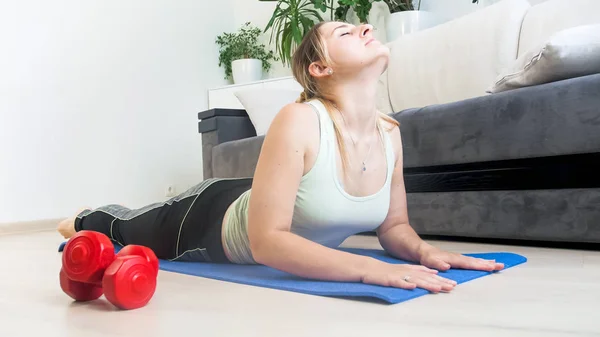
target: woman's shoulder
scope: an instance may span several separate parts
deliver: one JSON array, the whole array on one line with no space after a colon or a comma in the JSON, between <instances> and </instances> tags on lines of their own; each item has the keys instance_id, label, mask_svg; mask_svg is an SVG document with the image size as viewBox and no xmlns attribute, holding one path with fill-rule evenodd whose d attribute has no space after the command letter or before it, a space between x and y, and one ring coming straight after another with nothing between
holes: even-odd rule
<instances>
[{"instance_id":1,"label":"woman's shoulder","mask_svg":"<svg viewBox=\"0 0 600 337\"><path fill-rule=\"evenodd\" d=\"M289 103L282 107L280 111L275 116L274 122L277 121L276 126L282 127L286 127L295 126L299 123L307 124L314 123L316 115L313 111L313 109L309 104L305 103Z\"/></svg>"},{"instance_id":2,"label":"woman's shoulder","mask_svg":"<svg viewBox=\"0 0 600 337\"><path fill-rule=\"evenodd\" d=\"M381 123L382 128L384 132L388 135L392 145L394 151L396 162L401 158L402 154L402 141L401 137L400 128L398 124L384 118L382 118ZM390 118L394 118L391 115Z\"/></svg>"},{"instance_id":3,"label":"woman's shoulder","mask_svg":"<svg viewBox=\"0 0 600 337\"><path fill-rule=\"evenodd\" d=\"M267 132L266 137L278 142L290 144L301 145L305 148L311 144L316 132L318 133L319 127L319 121L317 115L309 104L301 103L289 103L281 108L272 121Z\"/></svg>"},{"instance_id":4,"label":"woman's shoulder","mask_svg":"<svg viewBox=\"0 0 600 337\"><path fill-rule=\"evenodd\" d=\"M311 129L318 124L318 117L315 113L310 105L305 103L289 103L281 108L279 112L275 116L270 126L268 131L273 133L284 132L298 135L307 129Z\"/></svg>"}]
</instances>

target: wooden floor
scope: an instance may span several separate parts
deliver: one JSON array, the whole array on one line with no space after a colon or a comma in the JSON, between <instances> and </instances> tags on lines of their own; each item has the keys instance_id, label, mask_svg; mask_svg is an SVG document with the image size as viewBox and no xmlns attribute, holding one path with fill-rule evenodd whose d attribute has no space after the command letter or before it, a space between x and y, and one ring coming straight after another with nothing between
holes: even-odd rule
<instances>
[{"instance_id":1,"label":"wooden floor","mask_svg":"<svg viewBox=\"0 0 600 337\"><path fill-rule=\"evenodd\" d=\"M0 336L61 336L261 336L411 336L476 337L489 336L600 336L600 252L511 246L498 246L472 243L432 242L439 247L465 253L508 251L524 254L530 260L525 264L460 285L450 294L427 295L407 302L393 305L353 300L321 297L248 286L160 271L156 294L147 307L131 311L118 311L102 298L92 303L74 304L59 288L60 255L56 249L62 238L54 232L40 232L20 235L0 235L0 261L3 267L0 279ZM361 236L348 239L344 246L367 248L379 248L375 237Z\"/></svg>"}]
</instances>

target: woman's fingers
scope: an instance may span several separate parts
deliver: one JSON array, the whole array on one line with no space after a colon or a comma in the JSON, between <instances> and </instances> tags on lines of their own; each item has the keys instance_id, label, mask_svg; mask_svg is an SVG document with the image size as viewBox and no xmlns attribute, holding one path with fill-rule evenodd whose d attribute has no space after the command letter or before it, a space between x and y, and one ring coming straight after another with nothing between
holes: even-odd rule
<instances>
[{"instance_id":1,"label":"woman's fingers","mask_svg":"<svg viewBox=\"0 0 600 337\"><path fill-rule=\"evenodd\" d=\"M409 282L402 279L395 279L390 282L392 287L405 289L410 290L414 289L418 286L417 285L416 283Z\"/></svg>"},{"instance_id":2,"label":"woman's fingers","mask_svg":"<svg viewBox=\"0 0 600 337\"><path fill-rule=\"evenodd\" d=\"M439 282L432 281L428 281L424 279L417 279L415 282L419 287L435 293L442 291L443 287L442 286Z\"/></svg>"},{"instance_id":3,"label":"woman's fingers","mask_svg":"<svg viewBox=\"0 0 600 337\"><path fill-rule=\"evenodd\" d=\"M431 285L435 287L434 290L437 291L443 291L447 292L453 290L455 285L449 281L451 280L447 280L441 277L434 275L424 279L424 281Z\"/></svg>"},{"instance_id":4,"label":"woman's fingers","mask_svg":"<svg viewBox=\"0 0 600 337\"><path fill-rule=\"evenodd\" d=\"M466 269L477 270L489 271L498 270L500 269L496 269L504 266L501 264L496 264L496 262L492 260L488 260L477 258L457 254L453 256L451 263L454 268Z\"/></svg>"},{"instance_id":5,"label":"woman's fingers","mask_svg":"<svg viewBox=\"0 0 600 337\"><path fill-rule=\"evenodd\" d=\"M420 265L412 265L411 268L415 269L415 270L424 272L432 274L437 274L438 272L437 270L433 269L431 269L427 267Z\"/></svg>"},{"instance_id":6,"label":"woman's fingers","mask_svg":"<svg viewBox=\"0 0 600 337\"><path fill-rule=\"evenodd\" d=\"M417 266L419 267L418 270L423 271L424 271L429 274L433 274L430 276L433 277L435 280L454 285L458 284L457 283L456 281L445 278L438 275L438 271L434 269L431 269L427 267L421 266Z\"/></svg>"},{"instance_id":7,"label":"woman's fingers","mask_svg":"<svg viewBox=\"0 0 600 337\"><path fill-rule=\"evenodd\" d=\"M447 292L453 290L455 286L456 285L452 283L447 280L443 279L439 279L434 276L435 277L431 277L431 281L429 282L435 282L435 283L440 285L442 291L446 291Z\"/></svg>"},{"instance_id":8,"label":"woman's fingers","mask_svg":"<svg viewBox=\"0 0 600 337\"><path fill-rule=\"evenodd\" d=\"M451 265L439 258L434 257L432 258L428 258L426 262L429 267L434 268L438 270L445 271L451 268Z\"/></svg>"},{"instance_id":9,"label":"woman's fingers","mask_svg":"<svg viewBox=\"0 0 600 337\"><path fill-rule=\"evenodd\" d=\"M402 282L413 283L418 287L436 293L442 291L447 292L453 290L456 282L444 278L439 276L428 273L424 273L420 274L417 274L401 280Z\"/></svg>"},{"instance_id":10,"label":"woman's fingers","mask_svg":"<svg viewBox=\"0 0 600 337\"><path fill-rule=\"evenodd\" d=\"M438 275L434 275L433 277L442 282L450 284L454 286L458 285L457 284L457 282L453 280L442 277Z\"/></svg>"},{"instance_id":11,"label":"woman's fingers","mask_svg":"<svg viewBox=\"0 0 600 337\"><path fill-rule=\"evenodd\" d=\"M501 263L495 262L495 270L498 271L504 269L505 266L504 263Z\"/></svg>"},{"instance_id":12,"label":"woman's fingers","mask_svg":"<svg viewBox=\"0 0 600 337\"><path fill-rule=\"evenodd\" d=\"M416 265L401 264L397 265L388 265L389 271L382 273L374 273L363 279L363 282L388 286L410 290L417 288L421 288L428 291L435 293L452 291L457 283L454 281L438 275L439 271L422 266Z\"/></svg>"}]
</instances>

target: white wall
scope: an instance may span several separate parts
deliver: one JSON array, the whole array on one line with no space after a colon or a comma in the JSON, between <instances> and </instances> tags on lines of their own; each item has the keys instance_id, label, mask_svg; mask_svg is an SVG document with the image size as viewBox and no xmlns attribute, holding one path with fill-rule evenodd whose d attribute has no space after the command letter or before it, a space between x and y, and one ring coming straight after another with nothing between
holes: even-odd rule
<instances>
[{"instance_id":1,"label":"white wall","mask_svg":"<svg viewBox=\"0 0 600 337\"><path fill-rule=\"evenodd\" d=\"M235 30L248 21L259 28L263 31L267 25L276 7L277 2L264 2L256 0L232 0L234 8L234 20ZM265 78L270 78L286 76L290 76L291 72L290 67L282 65L281 61L273 61L271 70L266 74L264 74ZM269 44L270 36L270 31L262 35L262 42L269 48L275 52L275 44Z\"/></svg>"},{"instance_id":2,"label":"white wall","mask_svg":"<svg viewBox=\"0 0 600 337\"><path fill-rule=\"evenodd\" d=\"M232 0L222 0L212 3L213 9L208 10L205 1L192 0L120 1L116 0L90 1L64 0L22 0L3 2L0 12L0 185L0 223L70 216L79 206L97 206L108 203L122 203L133 208L164 199L166 186L173 183L180 192L202 179L201 136L197 130L197 112L207 108L207 88L224 84L223 71L219 68L215 36L233 28Z\"/></svg>"},{"instance_id":3,"label":"white wall","mask_svg":"<svg viewBox=\"0 0 600 337\"><path fill-rule=\"evenodd\" d=\"M432 12L447 20L450 20L467 14L499 1L500 0L481 0L473 5L472 0L421 0L420 10Z\"/></svg>"},{"instance_id":4,"label":"white wall","mask_svg":"<svg viewBox=\"0 0 600 337\"><path fill-rule=\"evenodd\" d=\"M255 0L247 1L249 0L232 0L234 8L234 25L237 27L248 21L264 30L273 13L274 9L276 8L277 2L267 2Z\"/></svg>"}]
</instances>

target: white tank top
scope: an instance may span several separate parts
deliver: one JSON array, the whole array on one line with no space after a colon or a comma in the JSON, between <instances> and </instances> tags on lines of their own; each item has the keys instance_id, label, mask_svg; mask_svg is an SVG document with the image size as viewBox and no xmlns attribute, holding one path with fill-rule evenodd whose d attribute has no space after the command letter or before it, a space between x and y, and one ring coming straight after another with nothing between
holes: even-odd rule
<instances>
[{"instance_id":1,"label":"white tank top","mask_svg":"<svg viewBox=\"0 0 600 337\"><path fill-rule=\"evenodd\" d=\"M393 146L389 134L381 131L386 155L387 169L386 179L382 188L374 194L360 197L350 195L344 189L339 179L336 158L337 143L333 123L324 105L318 100L312 100L305 103L312 106L319 117L320 127L320 144L315 164L301 179L296 198L290 231L302 237L331 248L337 247L348 237L361 232L374 230L385 220L389 209L391 184L395 161ZM248 201L251 194L250 189L237 199L225 225L224 248L235 263L253 263L246 234Z\"/></svg>"}]
</instances>

